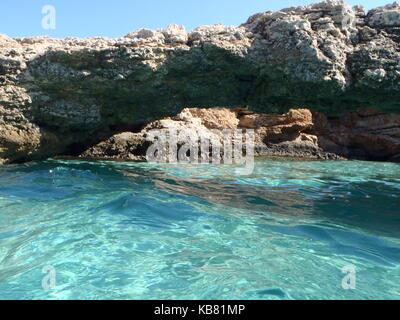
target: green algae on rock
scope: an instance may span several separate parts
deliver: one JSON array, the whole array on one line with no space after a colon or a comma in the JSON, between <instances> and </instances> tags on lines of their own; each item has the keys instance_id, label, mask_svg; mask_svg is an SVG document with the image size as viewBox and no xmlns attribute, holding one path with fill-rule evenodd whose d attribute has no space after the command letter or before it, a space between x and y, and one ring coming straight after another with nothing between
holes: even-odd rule
<instances>
[{"instance_id":1,"label":"green algae on rock","mask_svg":"<svg viewBox=\"0 0 400 320\"><path fill-rule=\"evenodd\" d=\"M4 35L0 36L0 156L2 162L23 161L68 153L77 154L117 133L125 131L138 131L147 123L178 113L187 106L206 108L222 106L247 106L259 113L284 113L293 108L306 108L329 115L340 116L344 111L367 107L398 114L400 101L400 32L400 5L394 4L372 10L367 13L359 6L350 7L337 0L310 5L260 13L249 18L247 22L238 27L219 25L200 27L188 33L181 27L173 25L163 30L138 30L120 38L54 39L44 37L12 39Z\"/></svg>"}]
</instances>

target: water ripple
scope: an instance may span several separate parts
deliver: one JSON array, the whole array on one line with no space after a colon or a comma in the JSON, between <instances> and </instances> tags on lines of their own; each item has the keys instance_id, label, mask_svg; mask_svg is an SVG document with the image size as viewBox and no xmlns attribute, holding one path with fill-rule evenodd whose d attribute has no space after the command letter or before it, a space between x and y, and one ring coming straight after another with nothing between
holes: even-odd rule
<instances>
[{"instance_id":1,"label":"water ripple","mask_svg":"<svg viewBox=\"0 0 400 320\"><path fill-rule=\"evenodd\" d=\"M400 299L400 211L400 166L396 164L351 161L341 162L265 160L256 163L254 172L247 176L236 176L234 166L166 165L106 162L51 161L0 167L0 299L355 299ZM342 267L353 264L357 271L357 290L350 292L341 288ZM42 267L53 265L57 271L57 288L51 292L42 289Z\"/></svg>"}]
</instances>

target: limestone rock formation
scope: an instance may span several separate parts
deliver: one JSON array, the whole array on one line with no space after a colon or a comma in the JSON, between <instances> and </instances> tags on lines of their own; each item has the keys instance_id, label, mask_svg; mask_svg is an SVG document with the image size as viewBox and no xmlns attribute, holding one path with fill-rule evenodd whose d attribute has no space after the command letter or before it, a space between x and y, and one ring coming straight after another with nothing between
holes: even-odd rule
<instances>
[{"instance_id":1,"label":"limestone rock formation","mask_svg":"<svg viewBox=\"0 0 400 320\"><path fill-rule=\"evenodd\" d=\"M348 158L381 160L398 162L400 159L400 114L386 114L376 110L363 108L355 111L348 112L339 117L333 118L328 120L325 115L318 113L314 113L314 133L319 136L319 145L326 151L341 155Z\"/></svg>"},{"instance_id":2,"label":"limestone rock formation","mask_svg":"<svg viewBox=\"0 0 400 320\"><path fill-rule=\"evenodd\" d=\"M220 134L225 129L253 129L255 133L255 155L260 156L283 156L314 159L345 159L349 158L394 161L400 161L400 114L387 114L371 109L360 109L348 112L339 117L327 117L323 114L305 109L291 109L288 113L280 115L272 114L258 114L239 108L235 109L219 108L202 109L196 108L186 108L175 117L159 120L151 123L138 133L127 132L116 135L88 149L80 155L81 158L145 161L147 148L155 141L150 133L155 129L169 131L173 130L185 138L190 137L197 137L190 143L195 144L200 144L200 138L205 138L222 145ZM186 142L178 139L177 144Z\"/></svg>"},{"instance_id":3,"label":"limestone rock formation","mask_svg":"<svg viewBox=\"0 0 400 320\"><path fill-rule=\"evenodd\" d=\"M220 108L201 109L197 108L186 108L176 116L149 123L144 129L138 133L125 132L114 136L90 148L81 154L80 158L93 159L105 159L142 161L146 159L146 152L151 144L158 140L151 134L153 130L158 130L177 133L176 147L188 141L199 146L199 151L201 139L209 139L211 148L217 145L224 146L224 129L229 133L233 130L242 129L253 129L255 134L255 155L260 156L279 156L302 157L318 159L340 159L337 155L328 153L319 147L317 135L304 133L313 129L312 114L308 109L292 109L287 113L282 115L249 113L243 112L241 108L236 109ZM199 152L202 161L209 156L208 151L205 155ZM175 158L172 162L179 161Z\"/></svg>"},{"instance_id":4,"label":"limestone rock formation","mask_svg":"<svg viewBox=\"0 0 400 320\"><path fill-rule=\"evenodd\" d=\"M350 7L339 1L327 1L306 6L290 8L275 12L269 11L254 15L239 27L219 25L203 26L187 33L183 27L172 25L162 30L138 30L116 39L99 37L84 39L73 38L57 39L42 37L14 39L0 34L0 161L5 163L38 159L61 154L79 154L87 148L123 131L136 132L152 121L177 114L187 107L248 106L257 113L284 113L293 108L305 108L331 116L339 116L347 111L367 107L384 112L398 113L400 109L400 5L396 3L366 12L361 6ZM369 139L360 135L354 142L357 146ZM381 151L370 151L375 155Z\"/></svg>"}]
</instances>

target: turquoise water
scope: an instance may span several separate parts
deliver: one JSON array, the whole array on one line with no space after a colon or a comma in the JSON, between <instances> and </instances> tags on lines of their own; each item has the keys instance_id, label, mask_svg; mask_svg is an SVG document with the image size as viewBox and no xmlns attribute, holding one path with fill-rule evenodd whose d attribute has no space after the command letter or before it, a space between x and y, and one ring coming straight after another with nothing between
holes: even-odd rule
<instances>
[{"instance_id":1,"label":"turquoise water","mask_svg":"<svg viewBox=\"0 0 400 320\"><path fill-rule=\"evenodd\" d=\"M233 166L137 164L133 163L60 161L51 160L44 162L0 167L0 299L380 299L400 299L400 165L389 163L312 161L308 162L268 160L256 162L254 173L249 176L236 176ZM353 265L356 271L356 289L348 290L342 289L342 267ZM42 288L44 266L53 266L56 272L56 287L48 291Z\"/></svg>"}]
</instances>

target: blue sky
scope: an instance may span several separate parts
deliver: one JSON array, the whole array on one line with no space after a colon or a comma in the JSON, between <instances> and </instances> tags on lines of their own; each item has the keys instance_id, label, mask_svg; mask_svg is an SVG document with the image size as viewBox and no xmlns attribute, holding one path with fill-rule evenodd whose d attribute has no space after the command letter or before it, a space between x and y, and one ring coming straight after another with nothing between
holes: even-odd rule
<instances>
[{"instance_id":1,"label":"blue sky","mask_svg":"<svg viewBox=\"0 0 400 320\"><path fill-rule=\"evenodd\" d=\"M15 37L25 37L43 35L60 38L70 36L80 37L99 36L118 37L140 28L160 29L172 23L183 25L189 30L201 25L223 23L227 25L238 25L246 21L249 16L255 13L270 10L276 10L287 7L308 4L319 1L313 0L205 0L73 0L0 0L0 33ZM43 5L53 5L56 10L56 30L46 30L42 28L42 9ZM360 4L367 9L393 2L389 0L348 0L349 5Z\"/></svg>"}]
</instances>

